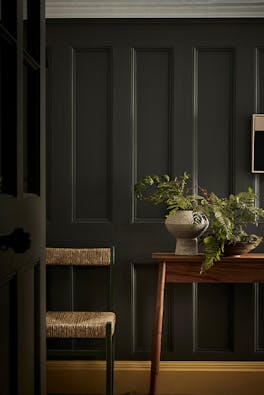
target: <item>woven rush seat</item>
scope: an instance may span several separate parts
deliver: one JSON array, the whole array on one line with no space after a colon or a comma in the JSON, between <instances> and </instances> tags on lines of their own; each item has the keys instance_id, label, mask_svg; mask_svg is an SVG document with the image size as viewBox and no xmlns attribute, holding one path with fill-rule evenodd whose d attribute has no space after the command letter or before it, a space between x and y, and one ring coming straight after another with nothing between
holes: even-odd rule
<instances>
[{"instance_id":1,"label":"woven rush seat","mask_svg":"<svg viewBox=\"0 0 264 395\"><path fill-rule=\"evenodd\" d=\"M114 334L116 317L114 312L78 312L48 311L46 317L46 331L47 337L52 338L106 338L106 324L110 322L112 330L112 335Z\"/></svg>"}]
</instances>

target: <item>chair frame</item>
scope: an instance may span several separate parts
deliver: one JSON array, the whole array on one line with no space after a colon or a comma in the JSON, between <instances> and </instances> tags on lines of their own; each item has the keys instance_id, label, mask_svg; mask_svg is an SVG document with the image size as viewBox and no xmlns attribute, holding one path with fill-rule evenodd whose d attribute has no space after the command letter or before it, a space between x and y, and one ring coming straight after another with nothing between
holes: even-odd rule
<instances>
[{"instance_id":1,"label":"chair frame","mask_svg":"<svg viewBox=\"0 0 264 395\"><path fill-rule=\"evenodd\" d=\"M112 326L111 322L107 322L106 327L106 334L105 338L95 339L95 341L100 340L104 340L104 354L106 362L106 395L113 395L114 375L115 339L115 331L112 335ZM91 349L81 350L77 350L47 349L47 359L54 359L57 357L61 357L73 359L77 359L78 357L82 357L102 354L102 352L97 349ZM102 266L108 269L107 281L108 287L107 294L107 311L114 311L114 299L113 276L115 257L115 251L113 246L111 247L104 247L110 249L111 253L110 260L110 265ZM73 270L75 265L62 265L63 267L70 266L71 270L71 274L72 282L73 284ZM90 265L93 267L101 267L98 265ZM72 301L74 290L72 286ZM72 303L72 311L74 311L74 307ZM78 338L70 338L72 340ZM61 248L67 248L66 246ZM90 267L88 265L84 267Z\"/></svg>"}]
</instances>

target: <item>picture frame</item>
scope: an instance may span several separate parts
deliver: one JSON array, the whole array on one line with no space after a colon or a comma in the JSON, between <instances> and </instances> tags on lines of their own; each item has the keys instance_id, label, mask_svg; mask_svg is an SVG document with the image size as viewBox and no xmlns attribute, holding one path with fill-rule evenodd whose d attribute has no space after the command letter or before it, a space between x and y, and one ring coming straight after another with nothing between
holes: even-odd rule
<instances>
[{"instance_id":1,"label":"picture frame","mask_svg":"<svg viewBox=\"0 0 264 395\"><path fill-rule=\"evenodd\" d=\"M252 134L251 157L251 172L254 173L264 173L264 114L253 114L252 117Z\"/></svg>"}]
</instances>

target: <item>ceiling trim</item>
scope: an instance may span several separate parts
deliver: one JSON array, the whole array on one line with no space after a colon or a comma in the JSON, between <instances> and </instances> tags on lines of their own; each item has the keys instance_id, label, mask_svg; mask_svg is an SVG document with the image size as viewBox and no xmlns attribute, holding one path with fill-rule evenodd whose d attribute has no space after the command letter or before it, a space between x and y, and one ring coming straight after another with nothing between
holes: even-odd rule
<instances>
[{"instance_id":1,"label":"ceiling trim","mask_svg":"<svg viewBox=\"0 0 264 395\"><path fill-rule=\"evenodd\" d=\"M116 0L46 0L46 17L49 18L264 18L264 0L248 1L240 0L227 1L229 0L195 0Z\"/></svg>"}]
</instances>

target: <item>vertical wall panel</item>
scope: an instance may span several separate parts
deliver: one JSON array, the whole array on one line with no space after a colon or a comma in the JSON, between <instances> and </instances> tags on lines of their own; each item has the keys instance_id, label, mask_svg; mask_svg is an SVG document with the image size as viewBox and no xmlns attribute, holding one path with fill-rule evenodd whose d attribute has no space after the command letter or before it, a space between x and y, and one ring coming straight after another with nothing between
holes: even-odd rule
<instances>
[{"instance_id":1,"label":"vertical wall panel","mask_svg":"<svg viewBox=\"0 0 264 395\"><path fill-rule=\"evenodd\" d=\"M111 86L112 82L111 59L111 51L108 49L75 49L73 53L73 222L106 222L111 220L112 187L111 186L111 136L112 124L111 120L112 112L112 99Z\"/></svg>"},{"instance_id":2,"label":"vertical wall panel","mask_svg":"<svg viewBox=\"0 0 264 395\"><path fill-rule=\"evenodd\" d=\"M195 340L194 349L196 352L203 351L233 351L233 285L225 284L201 284L196 286L197 291L195 296L197 301L194 306L195 310L194 336Z\"/></svg>"},{"instance_id":3,"label":"vertical wall panel","mask_svg":"<svg viewBox=\"0 0 264 395\"><path fill-rule=\"evenodd\" d=\"M256 49L257 59L257 86L257 109L258 113L264 113L264 48L258 48Z\"/></svg>"},{"instance_id":4,"label":"vertical wall panel","mask_svg":"<svg viewBox=\"0 0 264 395\"><path fill-rule=\"evenodd\" d=\"M233 89L234 83L234 55L232 50L226 49L197 49L195 53L195 77L197 120L196 126L197 160L195 164L198 166L198 181L200 186L205 186L208 190L220 195L226 195L232 191L234 174L233 161L234 150L233 149L233 121L234 93Z\"/></svg>"},{"instance_id":5,"label":"vertical wall panel","mask_svg":"<svg viewBox=\"0 0 264 395\"><path fill-rule=\"evenodd\" d=\"M136 181L147 174L168 174L170 171L170 142L172 122L172 82L171 51L168 49L135 49L133 54L134 62L133 66L134 110L134 172ZM139 220L147 222L159 218L160 220L164 218L164 210L146 203L138 202L135 216Z\"/></svg>"},{"instance_id":6,"label":"vertical wall panel","mask_svg":"<svg viewBox=\"0 0 264 395\"><path fill-rule=\"evenodd\" d=\"M47 307L47 310L71 310L72 306L72 297L71 293L72 279L71 268L67 267L47 266L46 273L46 281L50 290L47 294L47 299L46 303Z\"/></svg>"},{"instance_id":7,"label":"vertical wall panel","mask_svg":"<svg viewBox=\"0 0 264 395\"><path fill-rule=\"evenodd\" d=\"M264 284L255 284L255 343L255 351L258 352L263 352L264 350L264 334L263 330L264 326Z\"/></svg>"},{"instance_id":8,"label":"vertical wall panel","mask_svg":"<svg viewBox=\"0 0 264 395\"><path fill-rule=\"evenodd\" d=\"M156 266L152 265L148 265L133 263L132 266L132 281L131 285L132 289L132 298L133 304L132 315L133 337L132 344L133 352L140 351L138 352L149 351L151 346L151 326L147 326L145 322L153 322L155 305L155 293L156 289L155 285L157 280L156 272L152 269ZM148 288L149 292L145 296L144 289Z\"/></svg>"},{"instance_id":9,"label":"vertical wall panel","mask_svg":"<svg viewBox=\"0 0 264 395\"><path fill-rule=\"evenodd\" d=\"M106 285L107 283L108 267L84 267L76 266L73 270L74 273L73 280L74 305L73 308L79 311L90 310L105 311L107 308L107 302L108 290ZM100 293L98 292L99 284L102 288L100 289ZM96 298L93 297L97 294Z\"/></svg>"},{"instance_id":10,"label":"vertical wall panel","mask_svg":"<svg viewBox=\"0 0 264 395\"><path fill-rule=\"evenodd\" d=\"M148 263L147 264L141 263L132 263L132 281L131 285L132 291L132 301L133 305L132 312L132 325L133 327L132 338L133 336L132 345L133 352L146 352L148 356L151 350L152 332L152 326L154 318L156 292L157 274L157 265ZM171 351L171 346L172 342L169 321L171 321L171 298L168 289L170 288L166 286L164 304L164 310L162 348L165 352ZM146 288L149 291L146 293Z\"/></svg>"}]
</instances>

